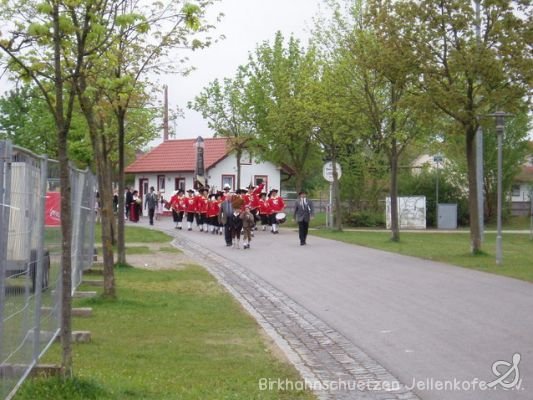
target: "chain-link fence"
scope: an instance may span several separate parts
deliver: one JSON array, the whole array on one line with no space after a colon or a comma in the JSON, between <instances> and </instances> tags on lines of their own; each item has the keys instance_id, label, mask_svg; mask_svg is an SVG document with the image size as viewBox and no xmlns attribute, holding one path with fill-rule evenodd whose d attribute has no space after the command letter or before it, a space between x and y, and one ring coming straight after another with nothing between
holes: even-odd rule
<instances>
[{"instance_id":1,"label":"chain-link fence","mask_svg":"<svg viewBox=\"0 0 533 400\"><path fill-rule=\"evenodd\" d=\"M60 192L58 163L12 145L7 141L0 141L0 398L11 398L19 386L59 333L61 309L61 266L62 238L60 224ZM72 235L73 240L72 261L73 291L81 283L82 271L92 264L94 244L94 216L95 180L93 174L71 169L72 201Z\"/></svg>"}]
</instances>

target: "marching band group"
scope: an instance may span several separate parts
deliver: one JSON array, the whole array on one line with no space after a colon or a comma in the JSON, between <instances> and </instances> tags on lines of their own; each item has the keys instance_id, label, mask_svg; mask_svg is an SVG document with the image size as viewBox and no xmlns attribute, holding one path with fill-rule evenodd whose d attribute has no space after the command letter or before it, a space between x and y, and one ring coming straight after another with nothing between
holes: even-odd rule
<instances>
[{"instance_id":1,"label":"marching band group","mask_svg":"<svg viewBox=\"0 0 533 400\"><path fill-rule=\"evenodd\" d=\"M286 220L284 200L278 195L278 189L272 189L268 194L263 191L265 185L262 183L256 187L252 186L232 192L229 185L224 186L223 191L211 192L207 188L202 188L196 193L193 189L175 191L169 201L165 203L165 208L172 210L172 214L176 229L185 229L191 231L195 222L201 232L216 234L225 234L226 245L240 248L240 234L244 233L244 249L250 248L250 243L253 232L256 228L256 223L260 222L264 231L269 227L272 234L277 234L279 225Z\"/></svg>"}]
</instances>

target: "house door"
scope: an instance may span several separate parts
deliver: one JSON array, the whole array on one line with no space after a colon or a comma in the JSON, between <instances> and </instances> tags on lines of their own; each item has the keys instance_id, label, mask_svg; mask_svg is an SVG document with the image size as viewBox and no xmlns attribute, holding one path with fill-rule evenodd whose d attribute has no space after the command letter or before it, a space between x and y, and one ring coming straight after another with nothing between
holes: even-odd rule
<instances>
[{"instance_id":1,"label":"house door","mask_svg":"<svg viewBox=\"0 0 533 400\"><path fill-rule=\"evenodd\" d=\"M139 195L141 199L144 199L144 196L149 190L148 186L149 182L147 178L143 178L139 179Z\"/></svg>"}]
</instances>

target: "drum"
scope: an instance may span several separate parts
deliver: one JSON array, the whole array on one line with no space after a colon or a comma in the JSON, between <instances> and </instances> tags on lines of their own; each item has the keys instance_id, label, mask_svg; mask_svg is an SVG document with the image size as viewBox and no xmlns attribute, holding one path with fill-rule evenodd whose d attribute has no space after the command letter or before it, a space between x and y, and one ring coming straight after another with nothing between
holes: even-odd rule
<instances>
[{"instance_id":1,"label":"drum","mask_svg":"<svg viewBox=\"0 0 533 400\"><path fill-rule=\"evenodd\" d=\"M286 220L286 214L282 212L276 214L276 219L277 223L281 224L285 222Z\"/></svg>"}]
</instances>

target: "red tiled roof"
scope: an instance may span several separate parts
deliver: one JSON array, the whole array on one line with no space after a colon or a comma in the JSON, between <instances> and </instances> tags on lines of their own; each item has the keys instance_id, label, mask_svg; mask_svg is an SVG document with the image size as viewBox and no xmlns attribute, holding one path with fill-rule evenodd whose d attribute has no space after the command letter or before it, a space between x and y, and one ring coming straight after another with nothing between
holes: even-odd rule
<instances>
[{"instance_id":1,"label":"red tiled roof","mask_svg":"<svg viewBox=\"0 0 533 400\"><path fill-rule=\"evenodd\" d=\"M533 182L533 166L522 166L522 168L519 174L515 177L515 181L524 183Z\"/></svg>"},{"instance_id":2,"label":"red tiled roof","mask_svg":"<svg viewBox=\"0 0 533 400\"><path fill-rule=\"evenodd\" d=\"M196 149L195 147L196 139L186 139L182 140L167 140L135 161L125 169L125 173L183 172L191 172L195 170L196 162ZM204 162L206 170L211 167L228 155L228 138L208 138L204 140Z\"/></svg>"}]
</instances>

